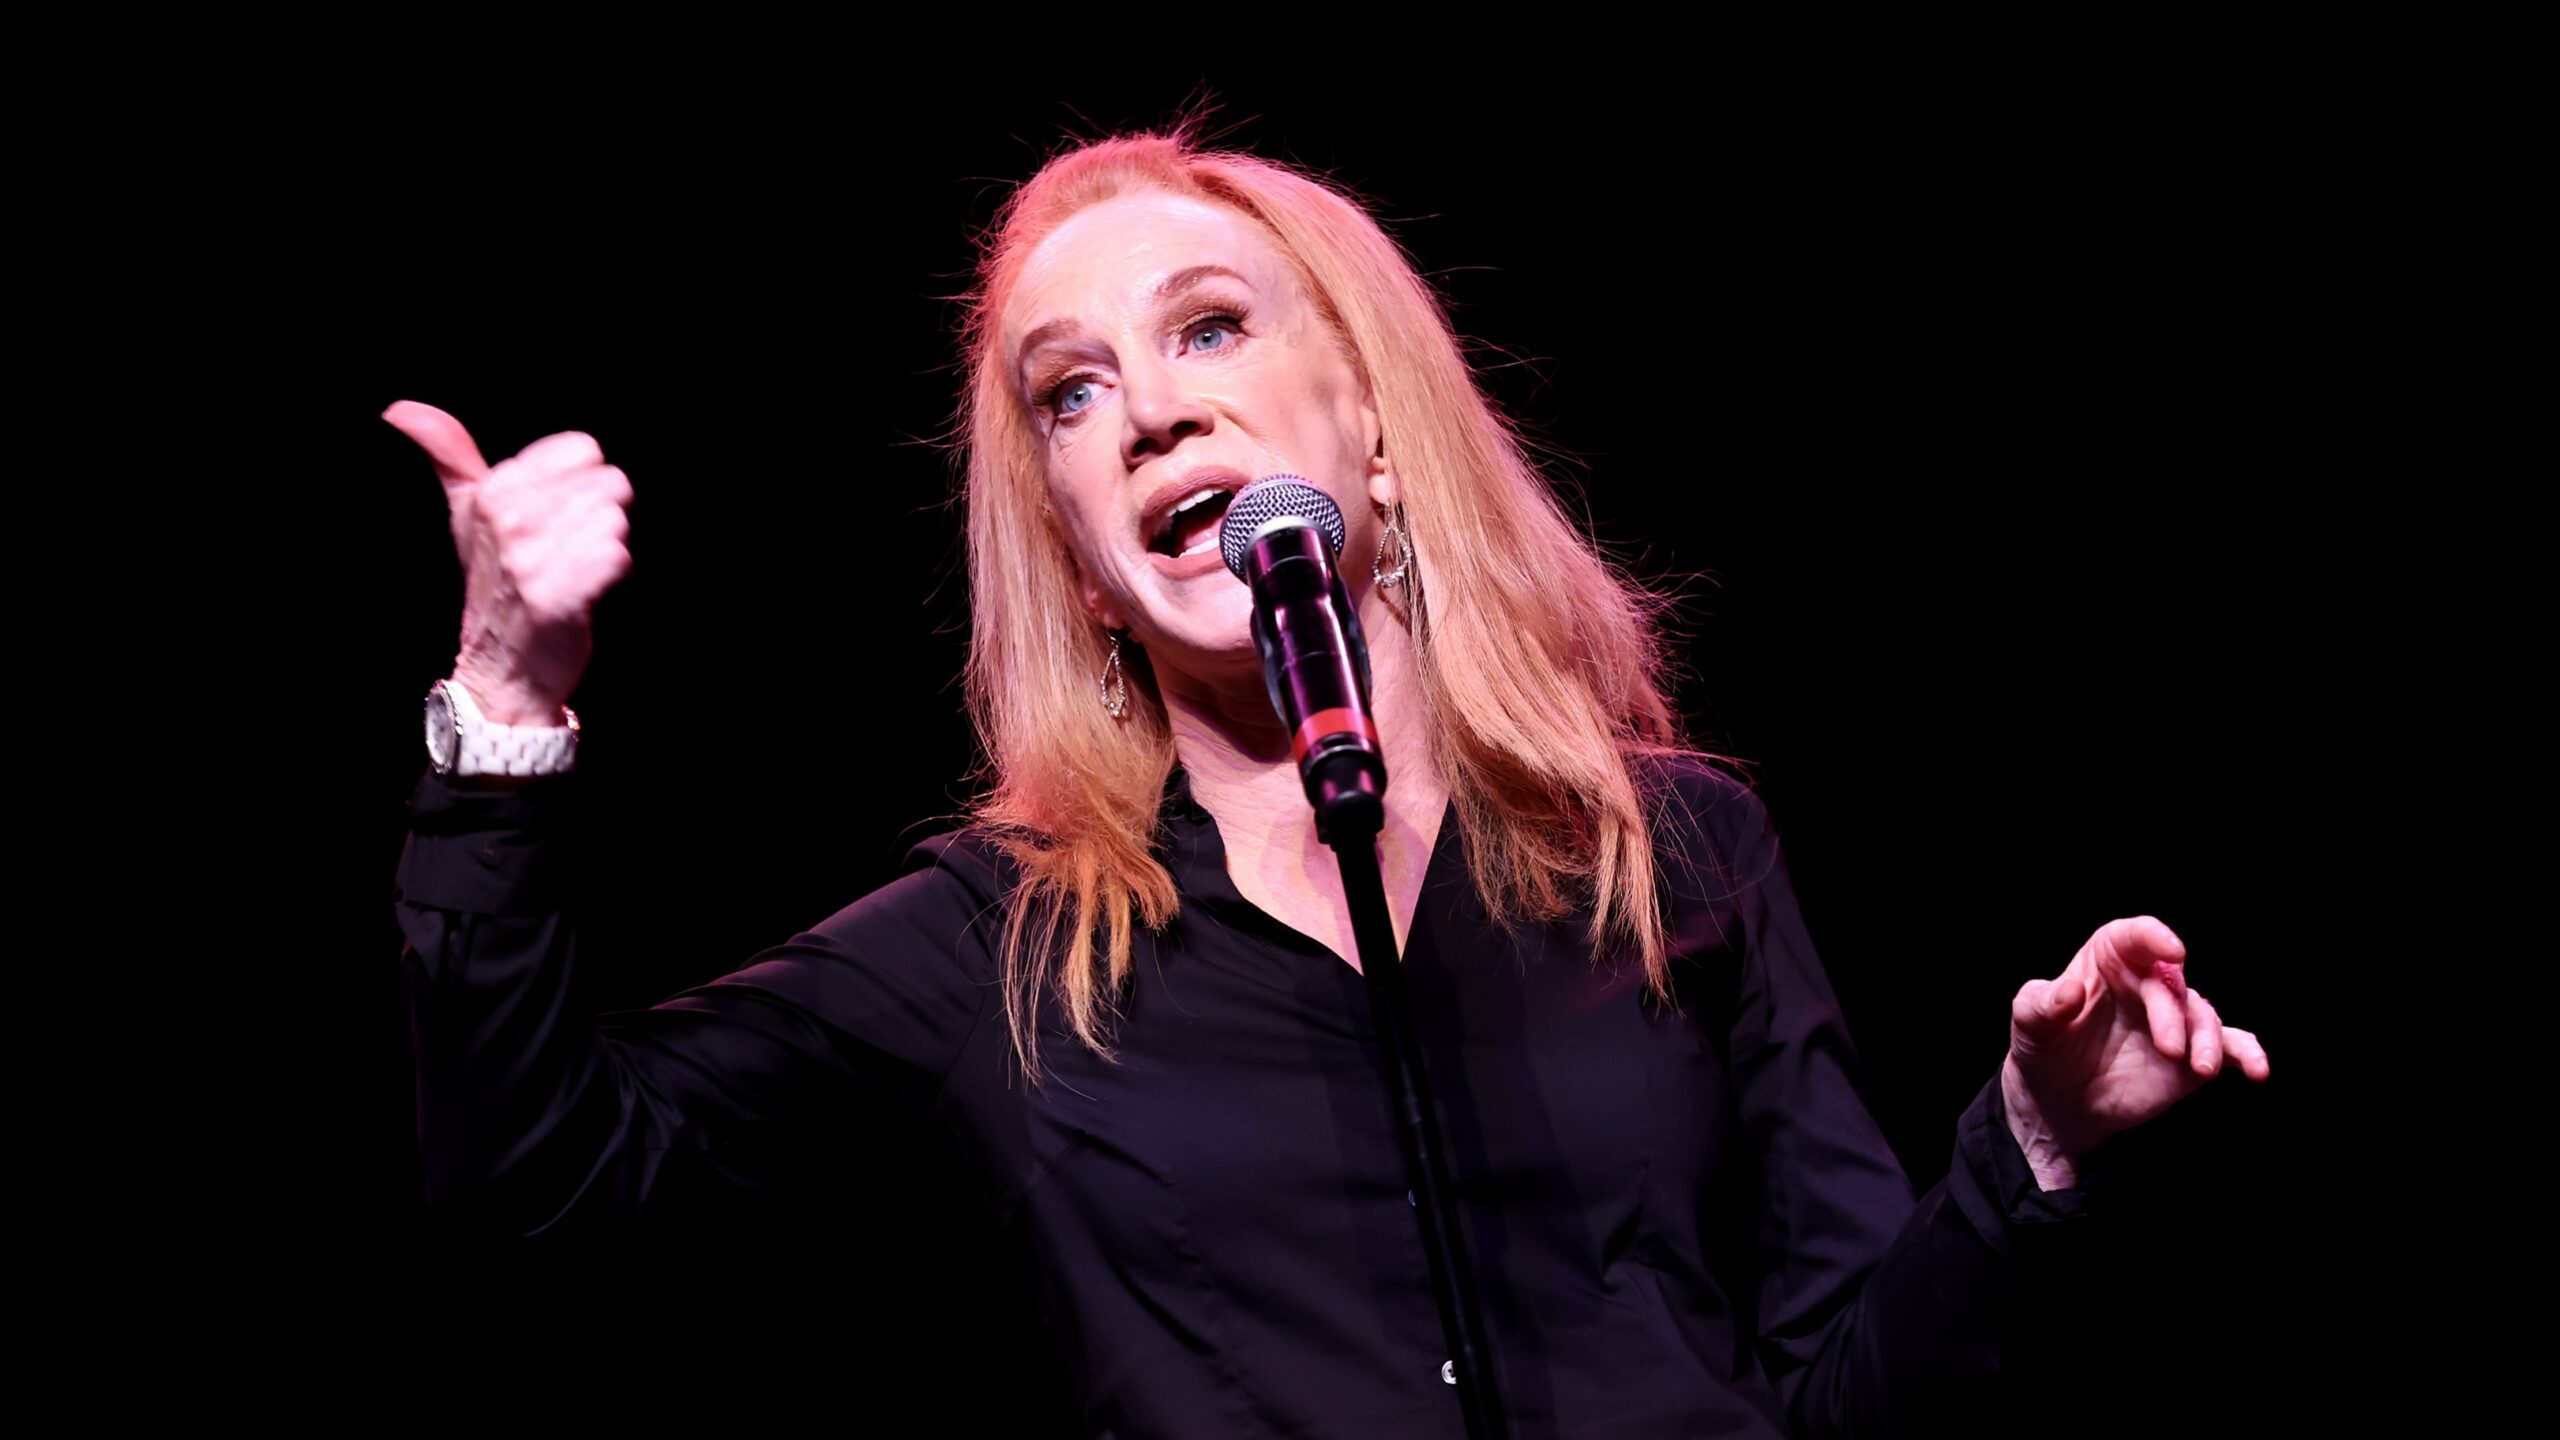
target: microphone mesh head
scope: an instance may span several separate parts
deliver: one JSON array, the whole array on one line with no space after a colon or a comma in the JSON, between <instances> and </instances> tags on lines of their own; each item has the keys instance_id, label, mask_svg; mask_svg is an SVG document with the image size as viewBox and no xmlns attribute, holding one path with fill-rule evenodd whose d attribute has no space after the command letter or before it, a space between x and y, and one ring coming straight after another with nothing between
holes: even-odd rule
<instances>
[{"instance_id":1,"label":"microphone mesh head","mask_svg":"<svg viewBox=\"0 0 2560 1440\"><path fill-rule=\"evenodd\" d=\"M1246 554L1256 533L1272 519L1291 515L1312 525L1324 535L1331 555L1338 558L1345 542L1345 524L1339 508L1329 495L1294 474L1271 474L1247 486L1233 499L1221 522L1220 539L1222 554L1231 573L1244 580Z\"/></svg>"}]
</instances>

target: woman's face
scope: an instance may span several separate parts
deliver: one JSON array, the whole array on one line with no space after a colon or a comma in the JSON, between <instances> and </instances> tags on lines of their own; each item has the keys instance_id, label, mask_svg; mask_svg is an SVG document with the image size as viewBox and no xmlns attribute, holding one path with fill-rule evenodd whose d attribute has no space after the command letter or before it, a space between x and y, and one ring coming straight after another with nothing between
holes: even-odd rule
<instances>
[{"instance_id":1,"label":"woman's face","mask_svg":"<svg viewBox=\"0 0 2560 1440\"><path fill-rule=\"evenodd\" d=\"M1224 568L1217 541L1226 496L1269 473L1292 472L1327 491L1344 512L1347 558L1371 553L1378 535L1371 505L1393 502L1393 482L1378 457L1379 425L1368 391L1312 301L1258 223L1221 206L1152 190L1123 196L1081 210L1046 237L1030 254L1000 322L1017 392L1042 447L1047 481L1080 565L1084 604L1099 626L1130 629L1159 672L1206 680L1256 676L1248 591Z\"/></svg>"}]
</instances>

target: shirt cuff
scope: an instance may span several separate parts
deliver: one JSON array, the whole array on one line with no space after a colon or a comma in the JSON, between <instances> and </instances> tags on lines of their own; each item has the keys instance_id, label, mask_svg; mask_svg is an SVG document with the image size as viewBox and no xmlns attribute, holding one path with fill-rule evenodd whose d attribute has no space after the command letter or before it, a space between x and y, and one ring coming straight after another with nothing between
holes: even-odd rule
<instances>
[{"instance_id":1,"label":"shirt cuff","mask_svg":"<svg viewBox=\"0 0 2560 1440\"><path fill-rule=\"evenodd\" d=\"M2084 1164L2079 1185L2052 1191L2042 1190L2009 1128L2000 1084L1996 1074L1961 1116L1949 1181L1958 1203L1988 1243L2005 1255L2019 1234L2078 1220L2089 1214L2094 1177Z\"/></svg>"},{"instance_id":2,"label":"shirt cuff","mask_svg":"<svg viewBox=\"0 0 2560 1440\"><path fill-rule=\"evenodd\" d=\"M449 911L514 916L551 913L564 909L573 868L558 841L574 803L576 771L536 778L510 789L459 788L431 770L423 775L411 801L411 827L396 877L398 898L408 904Z\"/></svg>"}]
</instances>

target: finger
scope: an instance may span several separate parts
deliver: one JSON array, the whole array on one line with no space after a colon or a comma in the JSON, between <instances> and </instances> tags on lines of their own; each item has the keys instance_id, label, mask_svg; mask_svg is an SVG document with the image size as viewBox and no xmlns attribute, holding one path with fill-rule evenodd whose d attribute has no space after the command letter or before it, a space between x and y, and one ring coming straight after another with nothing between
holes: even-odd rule
<instances>
[{"instance_id":1,"label":"finger","mask_svg":"<svg viewBox=\"0 0 2560 1440\"><path fill-rule=\"evenodd\" d=\"M606 464L576 466L549 473L528 470L524 483L530 493L595 494L612 504L627 505L632 501L632 490L628 476L617 466Z\"/></svg>"},{"instance_id":2,"label":"finger","mask_svg":"<svg viewBox=\"0 0 2560 1440\"><path fill-rule=\"evenodd\" d=\"M2038 978L2025 981L2012 999L2012 1023L2021 1033L2036 1034L2066 1026L2086 999L2086 985L2075 981L2073 970L2067 969L2064 975L2053 980Z\"/></svg>"},{"instance_id":3,"label":"finger","mask_svg":"<svg viewBox=\"0 0 2560 1440\"><path fill-rule=\"evenodd\" d=\"M2056 1023L2067 1023L2084 1012L2089 995L2088 980L2081 967L2075 965L2067 968L2064 974L2051 984L2045 998L2048 1016Z\"/></svg>"},{"instance_id":4,"label":"finger","mask_svg":"<svg viewBox=\"0 0 2560 1440\"><path fill-rule=\"evenodd\" d=\"M581 466L565 471L545 472L521 454L494 467L481 492L485 512L494 517L513 517L530 529L556 530L600 510L619 508L629 502L632 487L617 467L601 465Z\"/></svg>"},{"instance_id":5,"label":"finger","mask_svg":"<svg viewBox=\"0 0 2560 1440\"><path fill-rule=\"evenodd\" d=\"M628 572L631 559L625 544L629 520L619 508L601 508L573 525L559 527L524 547L522 597L528 611L546 619L584 617L604 590Z\"/></svg>"},{"instance_id":6,"label":"finger","mask_svg":"<svg viewBox=\"0 0 2560 1440\"><path fill-rule=\"evenodd\" d=\"M617 521L627 527L628 515L623 506L606 497L592 494L577 494L559 500L549 513L545 528L564 534L569 534Z\"/></svg>"},{"instance_id":7,"label":"finger","mask_svg":"<svg viewBox=\"0 0 2560 1440\"><path fill-rule=\"evenodd\" d=\"M511 556L511 565L522 574L532 575L567 564L573 557L608 544L620 544L628 535L628 516L621 508L591 502L547 517L539 527L526 534Z\"/></svg>"},{"instance_id":8,"label":"finger","mask_svg":"<svg viewBox=\"0 0 2560 1440\"><path fill-rule=\"evenodd\" d=\"M492 471L488 494L501 497L549 525L563 517L586 514L596 510L621 508L629 500L629 482L613 466L587 467L566 474L545 476L532 471L520 458L499 463Z\"/></svg>"},{"instance_id":9,"label":"finger","mask_svg":"<svg viewBox=\"0 0 2560 1440\"><path fill-rule=\"evenodd\" d=\"M2188 1054L2191 1066L2199 1075L2208 1078L2218 1073L2222 1066L2224 1057L2223 1029L2217 1011L2200 993L2191 989L2186 992Z\"/></svg>"},{"instance_id":10,"label":"finger","mask_svg":"<svg viewBox=\"0 0 2560 1440\"><path fill-rule=\"evenodd\" d=\"M447 489L474 483L487 474L489 467L467 429L449 413L420 402L401 400L388 407L381 416L425 451Z\"/></svg>"},{"instance_id":11,"label":"finger","mask_svg":"<svg viewBox=\"0 0 2560 1440\"><path fill-rule=\"evenodd\" d=\"M582 432L568 431L546 436L528 445L515 457L533 471L548 474L603 464L602 449L592 437Z\"/></svg>"},{"instance_id":12,"label":"finger","mask_svg":"<svg viewBox=\"0 0 2560 1440\"><path fill-rule=\"evenodd\" d=\"M538 577L528 582L522 594L529 613L548 621L591 621L595 605L606 590L628 573L632 559L623 543L599 536L563 554Z\"/></svg>"},{"instance_id":13,"label":"finger","mask_svg":"<svg viewBox=\"0 0 2560 1440\"><path fill-rule=\"evenodd\" d=\"M2187 958L2185 943L2169 926L2155 917L2144 915L2111 920L2093 936L2093 942L2107 950L2116 962L2134 974L2152 974L2167 966L2182 966Z\"/></svg>"},{"instance_id":14,"label":"finger","mask_svg":"<svg viewBox=\"0 0 2560 1440\"><path fill-rule=\"evenodd\" d=\"M2271 1074L2271 1065L2262 1043L2253 1032L2236 1027L2225 1026L2221 1032L2227 1055L2238 1062L2244 1073L2253 1080L2263 1081Z\"/></svg>"},{"instance_id":15,"label":"finger","mask_svg":"<svg viewBox=\"0 0 2560 1440\"><path fill-rule=\"evenodd\" d=\"M568 522L566 529L574 546L592 547L597 540L619 545L627 539L629 532L629 518L627 512L617 505L595 502Z\"/></svg>"},{"instance_id":16,"label":"finger","mask_svg":"<svg viewBox=\"0 0 2560 1440\"><path fill-rule=\"evenodd\" d=\"M2152 916L2138 916L2111 921L2094 935L2089 949L2098 953L2102 967L2119 989L2129 980L2142 998L2154 1047L2166 1058L2183 1060L2189 1052L2184 973L2185 946L2170 928Z\"/></svg>"},{"instance_id":17,"label":"finger","mask_svg":"<svg viewBox=\"0 0 2560 1440\"><path fill-rule=\"evenodd\" d=\"M2021 1030L2032 1032L2040 1030L2053 1022L2054 1010L2049 998L2057 987L2055 982L2034 978L2024 983L2013 999L2012 1014L2013 1025Z\"/></svg>"},{"instance_id":18,"label":"finger","mask_svg":"<svg viewBox=\"0 0 2560 1440\"><path fill-rule=\"evenodd\" d=\"M2187 1014L2183 998L2183 987L2159 976L2145 976L2139 986L2155 1048L2164 1056L2173 1059L2183 1059L2187 1052Z\"/></svg>"}]
</instances>

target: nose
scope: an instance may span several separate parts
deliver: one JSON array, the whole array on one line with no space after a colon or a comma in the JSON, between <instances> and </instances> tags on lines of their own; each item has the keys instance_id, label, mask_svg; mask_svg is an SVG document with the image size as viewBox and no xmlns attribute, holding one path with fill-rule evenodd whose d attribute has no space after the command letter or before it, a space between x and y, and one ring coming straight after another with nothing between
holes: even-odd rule
<instances>
[{"instance_id":1,"label":"nose","mask_svg":"<svg viewBox=\"0 0 2560 1440\"><path fill-rule=\"evenodd\" d=\"M1192 378L1182 368L1155 356L1149 356L1122 366L1123 461L1133 467L1148 458L1169 453L1181 440L1213 429L1212 412L1196 392Z\"/></svg>"}]
</instances>

